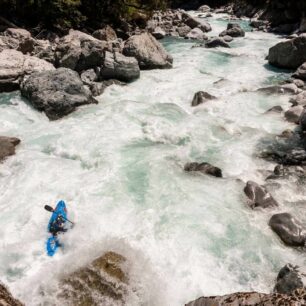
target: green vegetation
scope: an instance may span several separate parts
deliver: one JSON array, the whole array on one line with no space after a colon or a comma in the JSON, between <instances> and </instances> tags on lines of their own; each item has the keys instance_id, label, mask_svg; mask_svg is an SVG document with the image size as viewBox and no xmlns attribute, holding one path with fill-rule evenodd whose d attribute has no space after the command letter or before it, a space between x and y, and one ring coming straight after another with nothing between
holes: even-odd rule
<instances>
[{"instance_id":1,"label":"green vegetation","mask_svg":"<svg viewBox=\"0 0 306 306\"><path fill-rule=\"evenodd\" d=\"M137 20L137 18L146 18L154 9L162 9L166 7L166 0L0 0L0 11L2 16L14 21L18 24L21 22L29 26L35 26L39 24L48 28L63 29L72 27L77 28L81 28L86 26L97 27L107 23L117 24L121 19L130 20Z\"/></svg>"}]
</instances>

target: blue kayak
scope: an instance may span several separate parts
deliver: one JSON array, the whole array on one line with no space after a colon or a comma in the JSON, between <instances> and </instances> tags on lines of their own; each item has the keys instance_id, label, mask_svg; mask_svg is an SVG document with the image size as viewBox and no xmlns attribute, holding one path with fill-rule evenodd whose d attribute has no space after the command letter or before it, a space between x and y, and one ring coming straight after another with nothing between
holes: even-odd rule
<instances>
[{"instance_id":1,"label":"blue kayak","mask_svg":"<svg viewBox=\"0 0 306 306\"><path fill-rule=\"evenodd\" d=\"M64 223L66 223L67 215L67 211L65 202L61 200L62 201L59 201L53 213L52 214L48 224L48 232L50 233L52 232L51 228L54 223L57 219L58 217L62 217ZM47 253L49 256L53 256L56 252L58 248L60 245L58 238L56 235L51 234L51 236L47 239L46 246Z\"/></svg>"}]
</instances>

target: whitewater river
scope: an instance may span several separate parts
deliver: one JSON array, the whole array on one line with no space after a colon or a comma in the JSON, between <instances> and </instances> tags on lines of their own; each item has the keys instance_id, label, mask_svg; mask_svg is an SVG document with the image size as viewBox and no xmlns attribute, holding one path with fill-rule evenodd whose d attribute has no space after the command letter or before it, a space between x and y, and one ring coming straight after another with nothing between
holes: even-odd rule
<instances>
[{"instance_id":1,"label":"whitewater river","mask_svg":"<svg viewBox=\"0 0 306 306\"><path fill-rule=\"evenodd\" d=\"M278 104L288 109L288 96L266 96L252 91L257 88L273 84L288 76L287 72L278 71L266 65L267 49L282 38L267 33L251 32L247 21L241 21L243 27L248 31L245 38L237 38L231 43L232 49L191 48L194 42L177 39L166 39L163 43L174 58L174 69L143 71L138 81L124 87L110 86L99 99L100 104L85 106L61 120L50 122L45 115L36 111L23 101L17 93L0 95L0 134L18 137L22 140L15 156L8 158L0 167L0 279L27 305L48 305L55 303L56 283L64 270L80 266L109 250L117 251L128 259L129 264L131 291L126 305L167 306L179 306L202 295L213 295L252 290L267 292L272 290L277 272L287 262L304 265L305 257L298 251L284 246L267 225L272 214L283 211L291 212L304 221L301 200L306 198L286 182L272 193L280 203L280 208L266 211L253 211L247 205L243 190L246 181L251 179L263 184L266 170L272 170L274 165L258 158L256 154L264 141L293 126L285 122L280 114L263 114L270 108ZM67 202L70 217L77 225L64 236L65 248L53 258L46 257L44 245L47 236L46 227L50 215L42 208L46 204L54 206L60 198ZM201 175L194 175L183 171L184 164L191 161L204 161L220 167L225 175L222 179ZM203 89L219 98L192 109L191 102L194 93ZM227 21L217 16L210 19L213 30L209 35L216 35L226 28Z\"/></svg>"}]
</instances>

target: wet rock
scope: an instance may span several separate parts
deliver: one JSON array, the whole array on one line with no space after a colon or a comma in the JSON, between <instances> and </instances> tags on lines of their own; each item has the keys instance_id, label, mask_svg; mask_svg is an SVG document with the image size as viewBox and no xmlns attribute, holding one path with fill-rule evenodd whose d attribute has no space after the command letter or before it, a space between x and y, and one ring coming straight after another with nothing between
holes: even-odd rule
<instances>
[{"instance_id":1,"label":"wet rock","mask_svg":"<svg viewBox=\"0 0 306 306\"><path fill-rule=\"evenodd\" d=\"M290 149L281 159L281 163L285 165L306 165L306 151L303 149Z\"/></svg>"},{"instance_id":2,"label":"wet rock","mask_svg":"<svg viewBox=\"0 0 306 306\"><path fill-rule=\"evenodd\" d=\"M201 297L185 305L186 306L285 306L301 306L305 305L306 300L305 295L305 289L298 289L293 292L291 296L276 293L272 294L266 294L255 292L240 292L222 296L205 297Z\"/></svg>"},{"instance_id":3,"label":"wet rock","mask_svg":"<svg viewBox=\"0 0 306 306\"><path fill-rule=\"evenodd\" d=\"M226 35L222 37L224 41L228 43L229 42L233 41L233 37L229 36L230 35Z\"/></svg>"},{"instance_id":4,"label":"wet rock","mask_svg":"<svg viewBox=\"0 0 306 306\"><path fill-rule=\"evenodd\" d=\"M82 82L87 85L91 85L94 82L98 81L98 74L99 72L93 69L90 69L83 72L82 71L81 78Z\"/></svg>"},{"instance_id":5,"label":"wet rock","mask_svg":"<svg viewBox=\"0 0 306 306\"><path fill-rule=\"evenodd\" d=\"M290 295L291 294L297 289L302 288L306 285L304 281L305 277L300 273L297 266L294 266L290 264L286 264L280 271L277 277L277 282L274 288L274 291L278 293L286 294Z\"/></svg>"},{"instance_id":6,"label":"wet rock","mask_svg":"<svg viewBox=\"0 0 306 306\"><path fill-rule=\"evenodd\" d=\"M33 73L34 72L53 70L55 69L53 65L45 61L38 58L27 55L25 55L20 52L15 50L7 49L0 52L0 92L7 92L19 89L20 82L24 77Z\"/></svg>"},{"instance_id":7,"label":"wet rock","mask_svg":"<svg viewBox=\"0 0 306 306\"><path fill-rule=\"evenodd\" d=\"M115 84L116 85L120 85L122 86L126 84L117 80L103 80L105 81L96 82L92 82L89 86L93 96L95 97L100 95L103 94L103 93L107 87L108 87Z\"/></svg>"},{"instance_id":8,"label":"wet rock","mask_svg":"<svg viewBox=\"0 0 306 306\"><path fill-rule=\"evenodd\" d=\"M127 56L135 57L138 61L140 69L148 70L151 69L165 69L172 68L173 59L170 54L168 54L161 44L149 33L141 33L143 34L131 36L126 42L123 50L123 54Z\"/></svg>"},{"instance_id":9,"label":"wet rock","mask_svg":"<svg viewBox=\"0 0 306 306\"><path fill-rule=\"evenodd\" d=\"M289 84L279 85L270 86L257 89L258 92L262 92L266 94L296 94L298 91L298 89L296 85L292 83Z\"/></svg>"},{"instance_id":10,"label":"wet rock","mask_svg":"<svg viewBox=\"0 0 306 306\"><path fill-rule=\"evenodd\" d=\"M239 37L243 37L245 36L245 32L238 23L228 23L227 28L227 29L219 34L220 37L224 36Z\"/></svg>"},{"instance_id":11,"label":"wet rock","mask_svg":"<svg viewBox=\"0 0 306 306\"><path fill-rule=\"evenodd\" d=\"M225 42L223 38L217 37L213 37L211 38L205 43L205 47L209 48L213 48L220 47L230 48L229 44Z\"/></svg>"},{"instance_id":12,"label":"wet rock","mask_svg":"<svg viewBox=\"0 0 306 306\"><path fill-rule=\"evenodd\" d=\"M185 37L186 39L201 40L205 40L209 39L207 37L202 30L198 28L195 28L191 30Z\"/></svg>"},{"instance_id":13,"label":"wet rock","mask_svg":"<svg viewBox=\"0 0 306 306\"><path fill-rule=\"evenodd\" d=\"M185 12L182 13L183 22L191 28L199 28L204 32L208 32L212 30L210 24L207 22L203 20L198 20L187 13Z\"/></svg>"},{"instance_id":14,"label":"wet rock","mask_svg":"<svg viewBox=\"0 0 306 306\"><path fill-rule=\"evenodd\" d=\"M104 58L104 50L112 50L111 45L105 41L99 40L85 33L79 31L71 30L70 29L69 34L60 39L56 49L56 60L57 66L62 67L69 68L75 70L79 72L93 68L101 66L103 62Z\"/></svg>"},{"instance_id":15,"label":"wet rock","mask_svg":"<svg viewBox=\"0 0 306 306\"><path fill-rule=\"evenodd\" d=\"M157 39L162 39L166 36L166 32L160 27L156 27L152 33L153 36Z\"/></svg>"},{"instance_id":16,"label":"wet rock","mask_svg":"<svg viewBox=\"0 0 306 306\"><path fill-rule=\"evenodd\" d=\"M291 82L294 84L299 88L303 88L305 86L305 82L303 80L299 79L295 79Z\"/></svg>"},{"instance_id":17,"label":"wet rock","mask_svg":"<svg viewBox=\"0 0 306 306\"><path fill-rule=\"evenodd\" d=\"M140 77L140 71L139 66L137 60L133 57L127 57L117 52L105 52L105 57L104 62L101 68L100 75L101 80L113 79L117 79L121 81L128 82L132 81Z\"/></svg>"},{"instance_id":18,"label":"wet rock","mask_svg":"<svg viewBox=\"0 0 306 306\"><path fill-rule=\"evenodd\" d=\"M298 67L297 71L293 74L293 77L303 80L305 80L306 82L306 62L304 63L299 67Z\"/></svg>"},{"instance_id":19,"label":"wet rock","mask_svg":"<svg viewBox=\"0 0 306 306\"><path fill-rule=\"evenodd\" d=\"M180 37L184 37L192 30L189 26L185 25L183 26L181 26L177 28L177 31Z\"/></svg>"},{"instance_id":20,"label":"wet rock","mask_svg":"<svg viewBox=\"0 0 306 306\"><path fill-rule=\"evenodd\" d=\"M20 143L20 139L14 137L10 137L0 136L0 161L2 161L7 157L15 154L15 147Z\"/></svg>"},{"instance_id":21,"label":"wet rock","mask_svg":"<svg viewBox=\"0 0 306 306\"><path fill-rule=\"evenodd\" d=\"M261 207L262 208L276 207L279 205L276 201L272 196L267 190L265 187L260 185L255 182L251 181L248 181L244 189L244 192L249 199L251 208Z\"/></svg>"},{"instance_id":22,"label":"wet rock","mask_svg":"<svg viewBox=\"0 0 306 306\"><path fill-rule=\"evenodd\" d=\"M268 23L268 21L264 20L253 19L252 21L251 19L250 25L251 27L259 29L266 26Z\"/></svg>"},{"instance_id":23,"label":"wet rock","mask_svg":"<svg viewBox=\"0 0 306 306\"><path fill-rule=\"evenodd\" d=\"M127 287L128 277L124 271L123 267L127 260L119 254L112 252L108 252L95 260L89 265L76 271L62 279L60 286L60 292L57 296L64 302L62 304L79 306L90 305L117 305L118 302L123 303L125 296L127 293Z\"/></svg>"},{"instance_id":24,"label":"wet rock","mask_svg":"<svg viewBox=\"0 0 306 306\"><path fill-rule=\"evenodd\" d=\"M273 107L266 111L266 113L274 112L275 113L279 113L283 112L283 108L281 106L277 105L278 106L273 106Z\"/></svg>"},{"instance_id":25,"label":"wet rock","mask_svg":"<svg viewBox=\"0 0 306 306\"><path fill-rule=\"evenodd\" d=\"M117 37L116 33L112 27L108 25L107 24L104 28L97 30L93 33L93 37L100 40L105 41L113 41L117 40Z\"/></svg>"},{"instance_id":26,"label":"wet rock","mask_svg":"<svg viewBox=\"0 0 306 306\"><path fill-rule=\"evenodd\" d=\"M211 8L207 5L203 5L199 7L198 10L199 11L205 13L212 11L211 10Z\"/></svg>"},{"instance_id":27,"label":"wet rock","mask_svg":"<svg viewBox=\"0 0 306 306\"><path fill-rule=\"evenodd\" d=\"M222 170L219 168L211 165L211 164L203 162L204 163L190 162L192 163L188 163L184 166L184 170L188 172L192 172L195 171L200 172L204 174L206 174L217 177L222 177Z\"/></svg>"},{"instance_id":28,"label":"wet rock","mask_svg":"<svg viewBox=\"0 0 306 306\"><path fill-rule=\"evenodd\" d=\"M24 306L21 302L14 298L7 288L2 284L0 282L0 305L3 306Z\"/></svg>"},{"instance_id":29,"label":"wet rock","mask_svg":"<svg viewBox=\"0 0 306 306\"><path fill-rule=\"evenodd\" d=\"M306 230L301 223L290 214L288 213L279 213L281 214L276 214L272 216L269 222L269 225L272 229L281 239L286 245L291 246L304 246L306 239Z\"/></svg>"},{"instance_id":30,"label":"wet rock","mask_svg":"<svg viewBox=\"0 0 306 306\"><path fill-rule=\"evenodd\" d=\"M299 35L299 37L281 42L270 48L269 51L268 60L270 64L281 68L296 69L303 64L306 60L306 34Z\"/></svg>"},{"instance_id":31,"label":"wet rock","mask_svg":"<svg viewBox=\"0 0 306 306\"><path fill-rule=\"evenodd\" d=\"M306 91L302 91L302 92L291 98L290 98L289 102L292 103L293 106L300 105L305 106L306 104Z\"/></svg>"},{"instance_id":32,"label":"wet rock","mask_svg":"<svg viewBox=\"0 0 306 306\"><path fill-rule=\"evenodd\" d=\"M21 86L21 94L28 99L33 106L40 111L44 111L50 120L54 120L58 119L74 111L79 106L92 103L98 103L93 97L89 89L85 87L77 72L71 70L67 68L60 68L55 70L36 73L31 74L28 78L24 80Z\"/></svg>"},{"instance_id":33,"label":"wet rock","mask_svg":"<svg viewBox=\"0 0 306 306\"><path fill-rule=\"evenodd\" d=\"M198 91L194 96L192 101L191 106L196 106L200 104L206 103L206 102L211 100L216 99L216 97L208 93L203 91Z\"/></svg>"},{"instance_id":34,"label":"wet rock","mask_svg":"<svg viewBox=\"0 0 306 306\"><path fill-rule=\"evenodd\" d=\"M291 107L289 110L287 110L284 115L287 121L294 123L299 124L300 117L304 110L304 107L300 105L299 105Z\"/></svg>"}]
</instances>

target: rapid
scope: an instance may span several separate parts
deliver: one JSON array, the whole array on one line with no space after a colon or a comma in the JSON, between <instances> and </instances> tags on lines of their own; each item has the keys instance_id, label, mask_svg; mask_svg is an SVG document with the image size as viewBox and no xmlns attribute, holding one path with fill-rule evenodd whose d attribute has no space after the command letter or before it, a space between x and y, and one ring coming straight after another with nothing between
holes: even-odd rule
<instances>
[{"instance_id":1,"label":"rapid","mask_svg":"<svg viewBox=\"0 0 306 306\"><path fill-rule=\"evenodd\" d=\"M267 225L272 212L293 211L305 222L306 217L302 212L303 193L292 189L291 183L285 184L273 194L280 204L279 208L267 211L251 210L242 191L246 181L252 179L262 184L267 170L273 170L275 165L257 157L264 142L292 126L278 114L264 113L276 104L288 108L288 95L265 95L254 90L275 84L289 76L288 72L270 68L265 59L269 48L282 39L272 34L251 31L247 21L239 21L247 32L245 37L235 39L230 48L207 49L199 47L191 48L197 43L175 38L167 38L161 41L174 58L174 69L142 71L140 79L126 86L112 85L98 99L100 104L84 106L61 120L51 121L43 114L35 110L21 98L18 92L0 95L0 135L16 136L22 140L16 155L7 159L0 167L0 278L25 305L56 305L56 284L63 272L84 265L106 251L113 250L125 256L129 261L130 289L125 305L179 306L201 295L214 295L253 290L270 293L278 270L288 262L304 266L306 261L298 250L285 247ZM63 237L65 247L52 259L45 253L46 228L50 215L42 209L45 204L54 206L60 198L67 202L69 216L77 225ZM220 179L187 173L183 169L185 163L191 161L208 162L222 169L224 178ZM199 90L204 90L219 98L197 107L191 107L192 96ZM213 30L208 36L216 35L227 27L227 15L214 15L209 21Z\"/></svg>"}]
</instances>

